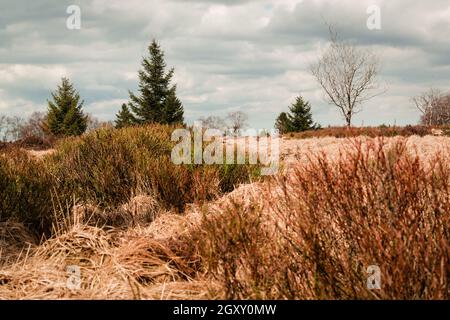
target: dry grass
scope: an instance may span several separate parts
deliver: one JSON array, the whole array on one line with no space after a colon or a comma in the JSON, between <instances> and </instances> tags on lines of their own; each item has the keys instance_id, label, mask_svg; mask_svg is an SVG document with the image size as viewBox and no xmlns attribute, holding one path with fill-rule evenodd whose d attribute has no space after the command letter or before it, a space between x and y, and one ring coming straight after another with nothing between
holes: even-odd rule
<instances>
[{"instance_id":1,"label":"dry grass","mask_svg":"<svg viewBox=\"0 0 450 320\"><path fill-rule=\"evenodd\" d=\"M128 200L113 208L84 204L70 209L49 239L39 242L22 224L9 221L0 228L0 242L2 246L0 280L0 299L280 299L450 299L450 198L449 137L413 137L406 139L342 139L328 138L296 141L283 139L281 145L286 170L271 179L241 186L217 200L186 205L183 216L161 204L160 199L148 193L131 192ZM365 268L372 264L380 265L382 273L382 290L367 290ZM81 288L76 290L67 289L68 275L66 269L70 264L81 267Z\"/></svg>"},{"instance_id":2,"label":"dry grass","mask_svg":"<svg viewBox=\"0 0 450 320\"><path fill-rule=\"evenodd\" d=\"M286 167L295 166L299 163L307 164L312 156L322 153L326 154L329 160L337 160L341 154L348 152L353 152L355 144L361 142L364 144L382 144L388 147L404 142L407 148L405 151L413 155L419 156L423 164L427 165L437 153L441 153L443 157L450 157L450 137L442 137L426 136L422 137L416 136L411 136L407 138L398 136L396 137L371 138L369 137L345 138L326 137L322 138L298 139L291 139L285 138L281 139L280 157Z\"/></svg>"},{"instance_id":3,"label":"dry grass","mask_svg":"<svg viewBox=\"0 0 450 320\"><path fill-rule=\"evenodd\" d=\"M0 273L0 299L167 299L206 298L205 282L196 270L198 262L194 251L192 258L188 254L187 246L172 239L154 239L150 236L135 236L134 229L130 232L114 230L105 230L84 225L75 225L62 234L46 241L38 247L30 251L29 255L4 267ZM70 265L78 265L81 270L81 289L67 289L68 274L66 268Z\"/></svg>"},{"instance_id":4,"label":"dry grass","mask_svg":"<svg viewBox=\"0 0 450 320\"><path fill-rule=\"evenodd\" d=\"M0 267L13 263L21 259L31 249L36 247L38 243L38 239L21 223L9 221L5 221L7 222L0 223Z\"/></svg>"},{"instance_id":5,"label":"dry grass","mask_svg":"<svg viewBox=\"0 0 450 320\"><path fill-rule=\"evenodd\" d=\"M353 150L331 160L324 154L313 155L309 162L291 168L286 175L281 175L268 182L247 189L244 197L229 196L226 202L211 210L197 230L199 237L207 240L200 243L209 272L224 290L223 299L370 299L374 298L395 299L448 299L450 295L450 174L448 160L437 154L427 156L432 161L426 167L420 157L407 152L405 140L390 145L373 142L353 145ZM366 268L370 265L378 265L382 271L382 290L368 290Z\"/></svg>"},{"instance_id":6,"label":"dry grass","mask_svg":"<svg viewBox=\"0 0 450 320\"><path fill-rule=\"evenodd\" d=\"M105 227L106 226L110 227L125 228L136 226L149 222L152 222L163 210L155 197L148 195L139 195L133 197L127 202L117 208L107 210L91 204L77 204L71 208L69 216L72 217L74 223ZM67 220L63 219L57 219L61 222L58 225L59 228L63 228Z\"/></svg>"}]
</instances>

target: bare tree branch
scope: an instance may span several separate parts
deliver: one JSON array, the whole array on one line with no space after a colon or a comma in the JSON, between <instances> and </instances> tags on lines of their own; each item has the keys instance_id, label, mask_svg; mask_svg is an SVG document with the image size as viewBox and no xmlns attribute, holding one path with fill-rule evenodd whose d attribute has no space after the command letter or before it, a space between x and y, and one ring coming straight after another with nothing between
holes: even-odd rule
<instances>
[{"instance_id":1,"label":"bare tree branch","mask_svg":"<svg viewBox=\"0 0 450 320\"><path fill-rule=\"evenodd\" d=\"M240 133L238 132L243 129L247 126L248 116L247 114L241 111L235 111L237 112L232 112L228 113L227 118L227 119L229 123L229 127L232 131L233 135L234 134Z\"/></svg>"},{"instance_id":2,"label":"bare tree branch","mask_svg":"<svg viewBox=\"0 0 450 320\"><path fill-rule=\"evenodd\" d=\"M446 125L450 124L450 94L443 94L439 89L430 88L429 90L416 97L412 99L417 109L422 113L421 122L422 124L431 126L432 125Z\"/></svg>"},{"instance_id":3,"label":"bare tree branch","mask_svg":"<svg viewBox=\"0 0 450 320\"><path fill-rule=\"evenodd\" d=\"M373 91L378 89L376 78L379 72L379 61L376 55L367 50L360 49L349 43L338 40L338 34L329 25L330 36L331 42L329 47L323 54L317 63L311 65L310 70L318 82L325 92L328 102L338 107L345 119L348 126L350 126L353 115L361 111L360 106L365 102L382 93Z\"/></svg>"}]
</instances>

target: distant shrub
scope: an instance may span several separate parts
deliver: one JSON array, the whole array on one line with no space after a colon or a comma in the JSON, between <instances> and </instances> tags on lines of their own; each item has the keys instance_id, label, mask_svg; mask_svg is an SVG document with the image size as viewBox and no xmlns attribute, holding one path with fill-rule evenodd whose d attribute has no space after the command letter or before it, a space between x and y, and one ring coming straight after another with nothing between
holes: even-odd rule
<instances>
[{"instance_id":1,"label":"distant shrub","mask_svg":"<svg viewBox=\"0 0 450 320\"><path fill-rule=\"evenodd\" d=\"M19 149L20 148L28 150L46 150L54 147L55 141L56 141L54 137L48 136L44 137L36 136L27 136L13 142L0 142L0 151L9 150Z\"/></svg>"},{"instance_id":2,"label":"distant shrub","mask_svg":"<svg viewBox=\"0 0 450 320\"><path fill-rule=\"evenodd\" d=\"M374 138L377 137L410 136L414 135L423 136L432 134L432 128L424 126L414 126L408 125L404 127L390 126L382 125L378 127L332 127L295 133L291 133L286 137L299 139L312 138L328 137L345 138L362 136L366 136Z\"/></svg>"},{"instance_id":3,"label":"distant shrub","mask_svg":"<svg viewBox=\"0 0 450 320\"><path fill-rule=\"evenodd\" d=\"M442 131L444 136L450 136L450 126L445 126L441 127Z\"/></svg>"},{"instance_id":4,"label":"distant shrub","mask_svg":"<svg viewBox=\"0 0 450 320\"><path fill-rule=\"evenodd\" d=\"M40 150L46 150L52 148L53 148L55 142L55 138L51 136L40 137L40 136L29 135L13 143L15 145L25 149Z\"/></svg>"}]
</instances>

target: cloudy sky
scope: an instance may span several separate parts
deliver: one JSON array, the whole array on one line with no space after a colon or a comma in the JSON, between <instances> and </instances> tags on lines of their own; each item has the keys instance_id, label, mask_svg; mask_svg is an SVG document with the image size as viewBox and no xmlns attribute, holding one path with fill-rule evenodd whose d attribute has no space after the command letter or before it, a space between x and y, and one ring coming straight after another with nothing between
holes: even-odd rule
<instances>
[{"instance_id":1,"label":"cloudy sky","mask_svg":"<svg viewBox=\"0 0 450 320\"><path fill-rule=\"evenodd\" d=\"M314 118L323 125L344 123L336 108L326 103L322 91L309 72L309 66L327 46L328 34L326 22L331 23L343 38L377 53L382 63L382 71L378 80L387 91L364 105L364 110L353 119L356 125L400 124L417 123L420 114L411 106L411 97L433 86L447 91L450 86L450 0L421 1L401 0L208 0L52 0L0 0L0 114L28 116L32 111L46 111L46 101L62 77L67 76L73 81L85 101L85 110L103 120L112 120L122 102L127 102L128 90L134 91L137 86L137 72L149 42L155 37L165 50L168 65L175 67L175 81L178 86L178 93L185 107L185 119L190 122L207 115L223 115L230 111L241 110L249 114L251 125L256 128L271 128L278 113L285 111L296 95L301 94L311 102ZM67 7L73 4L81 8L81 30L71 30L66 27ZM368 30L367 25L367 8L376 4L381 10L381 30Z\"/></svg>"}]
</instances>

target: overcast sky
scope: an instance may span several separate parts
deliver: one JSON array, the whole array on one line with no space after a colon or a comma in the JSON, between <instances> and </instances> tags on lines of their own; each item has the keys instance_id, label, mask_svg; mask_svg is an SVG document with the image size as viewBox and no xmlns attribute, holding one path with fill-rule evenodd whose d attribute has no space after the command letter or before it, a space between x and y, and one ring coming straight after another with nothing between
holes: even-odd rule
<instances>
[{"instance_id":1,"label":"overcast sky","mask_svg":"<svg viewBox=\"0 0 450 320\"><path fill-rule=\"evenodd\" d=\"M336 108L327 104L322 91L309 72L309 66L327 46L328 32L325 21L335 26L341 37L374 51L381 56L382 70L379 79L386 92L364 105L364 110L353 119L356 125L400 124L417 123L419 115L411 103L411 97L432 86L447 91L450 86L450 0L421 1L401 0L378 1L374 0L227 0L73 0L67 1L33 0L0 0L0 114L28 116L32 111L46 111L46 101L64 75L70 78L86 102L84 110L103 120L111 120L120 107L128 98L128 90L136 91L137 85L137 73L150 41L154 38L159 41L165 52L168 65L174 67L179 96L184 104L186 121L191 122L202 116L215 115L221 116L231 111L240 110L249 114L251 125L256 128L271 128L277 115L286 110L297 94L301 94L311 102L314 119L323 125L345 124ZM67 7L73 3L81 8L81 30L71 30L66 27ZM366 8L377 4L381 10L381 30L369 30L366 23L369 16Z\"/></svg>"}]
</instances>

